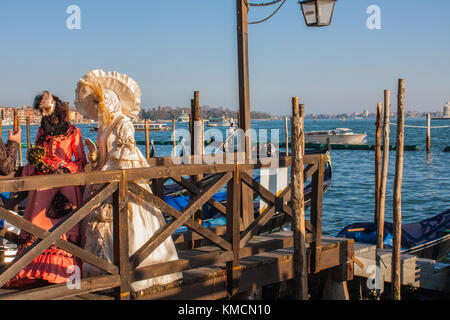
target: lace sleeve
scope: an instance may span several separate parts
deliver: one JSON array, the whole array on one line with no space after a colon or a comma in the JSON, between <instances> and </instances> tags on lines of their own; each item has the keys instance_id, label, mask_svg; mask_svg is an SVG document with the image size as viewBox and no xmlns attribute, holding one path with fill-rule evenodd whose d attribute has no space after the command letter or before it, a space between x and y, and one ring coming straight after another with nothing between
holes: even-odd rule
<instances>
[{"instance_id":1,"label":"lace sleeve","mask_svg":"<svg viewBox=\"0 0 450 320\"><path fill-rule=\"evenodd\" d=\"M136 151L136 144L134 136L134 127L131 121L125 118L119 122L113 132L116 136L116 144L113 146L108 155L108 159L114 160L125 161L139 161L140 159Z\"/></svg>"}]
</instances>

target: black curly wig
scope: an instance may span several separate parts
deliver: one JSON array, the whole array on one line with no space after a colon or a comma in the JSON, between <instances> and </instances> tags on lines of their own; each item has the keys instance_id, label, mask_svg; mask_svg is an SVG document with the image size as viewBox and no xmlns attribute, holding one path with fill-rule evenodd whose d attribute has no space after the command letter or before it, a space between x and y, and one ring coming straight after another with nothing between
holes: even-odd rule
<instances>
[{"instance_id":1,"label":"black curly wig","mask_svg":"<svg viewBox=\"0 0 450 320\"><path fill-rule=\"evenodd\" d=\"M69 124L67 111L59 97L52 95L53 99L55 102L55 109L52 114L47 116L43 116L41 122L41 127L47 135L51 135L52 136L64 134L69 130ZM40 105L44 94L38 94L34 99L33 104L33 108L40 112ZM43 92L49 93L47 90ZM45 139L45 136L41 137Z\"/></svg>"}]
</instances>

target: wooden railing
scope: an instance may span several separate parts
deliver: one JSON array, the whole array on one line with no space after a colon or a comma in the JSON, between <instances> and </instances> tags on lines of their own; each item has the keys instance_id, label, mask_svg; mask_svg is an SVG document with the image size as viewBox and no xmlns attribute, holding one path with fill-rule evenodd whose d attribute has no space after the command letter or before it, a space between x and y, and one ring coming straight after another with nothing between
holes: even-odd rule
<instances>
[{"instance_id":1,"label":"wooden railing","mask_svg":"<svg viewBox=\"0 0 450 320\"><path fill-rule=\"evenodd\" d=\"M63 218L59 223L49 230L45 230L4 208L0 208L0 218L38 238L32 245L19 255L10 263L3 266L0 275L0 288L36 257L52 245L64 250L104 271L105 275L81 279L80 286L74 289L64 284L51 285L35 289L2 294L0 299L48 299L70 297L107 289L115 288L115 298L120 299L130 299L130 283L136 281L160 276L193 268L222 263L227 263L227 290L230 295L236 294L240 258L292 245L275 241L260 246L248 243L276 213L292 216L292 210L289 201L291 197L291 185L276 196L247 174L253 170L272 167L269 161L261 161L255 164L245 163L225 164L197 164L175 165L169 157L164 159L148 159L152 167L146 168L71 174L45 176L12 178L0 180L0 192L14 192L75 185L100 184L101 188L74 211ZM112 263L102 259L74 244L62 239L63 235L77 224L95 208L112 195L113 201L114 259ZM320 272L320 261L322 229L322 206L325 152L304 156L304 180L312 178L311 221L306 223L307 241L310 245L310 272ZM142 247L130 256L128 245L128 198L130 193L158 208L171 219L157 231L151 237ZM146 266L140 264L166 239L171 236L182 225L186 226L191 234L215 245L218 250L183 259ZM192 195L190 203L180 211L167 204L155 191L155 187L161 189L161 180L172 179ZM206 202L227 216L227 223L224 232L220 233L206 228L192 219L193 215L201 209ZM241 204L242 195L241 190L244 184L259 195L268 205L258 214L243 211ZM215 178L207 184L195 184L185 177L200 174L216 174ZM226 185L227 201L226 206L211 197ZM16 242L18 236L2 228L0 237ZM154 193L149 192L135 182L152 181ZM288 167L292 164L290 156L278 160L278 167ZM243 224L245 214L253 217L248 225Z\"/></svg>"}]
</instances>

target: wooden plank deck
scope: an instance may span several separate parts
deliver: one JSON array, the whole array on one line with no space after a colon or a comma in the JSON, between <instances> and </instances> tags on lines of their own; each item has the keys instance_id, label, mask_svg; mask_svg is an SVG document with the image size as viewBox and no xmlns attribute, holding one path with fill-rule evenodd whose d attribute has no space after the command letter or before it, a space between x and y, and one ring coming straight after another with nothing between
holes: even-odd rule
<instances>
[{"instance_id":1,"label":"wooden plank deck","mask_svg":"<svg viewBox=\"0 0 450 320\"><path fill-rule=\"evenodd\" d=\"M238 269L240 273L239 286L239 293L251 290L255 284L259 287L292 279L294 275L293 264L293 256L292 231L283 231L268 235L255 237L249 244L262 248L264 244L276 239L281 241L286 247L272 250L259 252L241 259ZM183 272L183 279L169 284L149 288L133 296L134 299L201 299L211 300L228 298L226 290L226 263L220 263L211 266L192 269ZM323 246L321 258L322 270L343 265L353 256L353 240L323 237ZM212 246L179 253L180 258L186 258L196 254L200 251L213 251L218 249ZM307 246L307 256L311 252Z\"/></svg>"}]
</instances>

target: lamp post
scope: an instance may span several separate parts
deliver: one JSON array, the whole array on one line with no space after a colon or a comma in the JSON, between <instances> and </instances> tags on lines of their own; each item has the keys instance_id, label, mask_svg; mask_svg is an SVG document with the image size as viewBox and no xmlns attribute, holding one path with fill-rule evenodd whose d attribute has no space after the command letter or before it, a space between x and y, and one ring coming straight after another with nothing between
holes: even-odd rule
<instances>
[{"instance_id":1,"label":"lamp post","mask_svg":"<svg viewBox=\"0 0 450 320\"><path fill-rule=\"evenodd\" d=\"M249 75L248 35L248 13L249 7L253 5L247 0L236 0L237 32L238 73L239 83L239 127L245 134L250 128L250 98ZM312 27L330 26L336 0L307 0L299 2L305 19L306 25ZM241 211L243 223L245 228L251 224L254 219L253 204L253 194L251 189L243 183L241 193ZM245 139L244 143L245 157L247 161L251 158L251 144L250 135L244 134ZM302 281L300 292L302 299L307 299L307 283ZM302 259L301 264L302 270L307 270L306 259ZM301 243L302 250L305 250L305 243ZM280 7L284 4L284 0Z\"/></svg>"}]
</instances>

